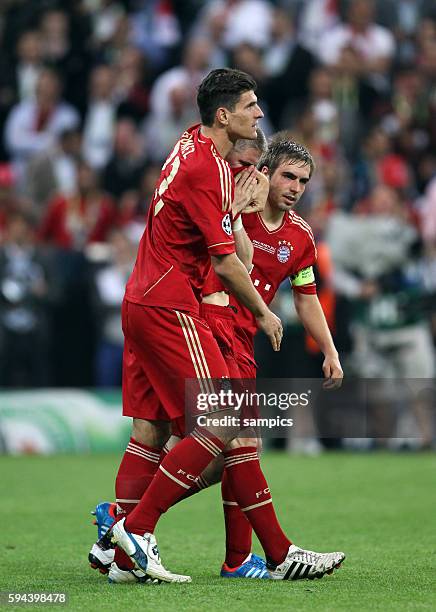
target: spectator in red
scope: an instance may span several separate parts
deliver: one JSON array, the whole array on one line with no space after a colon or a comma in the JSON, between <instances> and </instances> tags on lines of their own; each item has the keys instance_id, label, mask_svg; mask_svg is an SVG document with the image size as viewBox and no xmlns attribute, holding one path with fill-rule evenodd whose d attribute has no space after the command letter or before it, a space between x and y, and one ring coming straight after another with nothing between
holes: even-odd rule
<instances>
[{"instance_id":1,"label":"spectator in red","mask_svg":"<svg viewBox=\"0 0 436 612\"><path fill-rule=\"evenodd\" d=\"M13 171L11 164L7 163L0 163L0 246L3 242L9 221L9 218L22 211L29 209L29 202L23 199L18 196L15 189L16 185L16 177Z\"/></svg>"},{"instance_id":2,"label":"spectator in red","mask_svg":"<svg viewBox=\"0 0 436 612\"><path fill-rule=\"evenodd\" d=\"M85 162L81 161L78 167L77 192L68 198L63 195L55 197L49 204L46 214L43 219L39 231L39 238L43 241L53 244L61 248L81 250L86 244L105 241L109 231L113 226L115 218L115 210L112 202L108 195L101 191L99 186L96 172Z\"/></svg>"}]
</instances>

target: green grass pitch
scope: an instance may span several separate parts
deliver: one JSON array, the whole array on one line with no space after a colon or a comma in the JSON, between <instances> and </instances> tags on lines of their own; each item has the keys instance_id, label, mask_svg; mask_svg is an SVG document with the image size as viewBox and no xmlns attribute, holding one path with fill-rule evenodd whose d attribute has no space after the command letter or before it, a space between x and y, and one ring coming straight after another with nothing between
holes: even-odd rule
<instances>
[{"instance_id":1,"label":"green grass pitch","mask_svg":"<svg viewBox=\"0 0 436 612\"><path fill-rule=\"evenodd\" d=\"M223 524L217 486L171 509L158 525L157 537L164 563L172 570L192 574L193 582L187 585L109 585L105 577L87 567L87 553L97 534L89 513L96 502L111 498L114 476L119 460L117 456L0 457L0 480L2 525L0 543L0 591L39 592L67 592L69 599L68 608L74 610L154 611L280 611L436 610L436 547L435 543L436 475L436 456L432 454L407 455L369 454L327 454L315 459L266 452L262 461L282 524L298 545L315 550L344 550L348 557L340 570L320 580L279 583L268 581L219 579L218 574L223 555ZM46 609L53 606L26 605L27 609ZM4 609L24 609L6 605ZM256 540L255 550L261 552Z\"/></svg>"}]
</instances>

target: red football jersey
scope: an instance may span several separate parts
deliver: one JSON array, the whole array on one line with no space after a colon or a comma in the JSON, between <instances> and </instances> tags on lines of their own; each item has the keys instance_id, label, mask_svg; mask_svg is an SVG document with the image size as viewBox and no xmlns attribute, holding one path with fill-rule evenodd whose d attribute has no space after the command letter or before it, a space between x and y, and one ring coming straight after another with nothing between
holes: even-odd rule
<instances>
[{"instance_id":1,"label":"red football jersey","mask_svg":"<svg viewBox=\"0 0 436 612\"><path fill-rule=\"evenodd\" d=\"M214 293L224 291L228 292L225 286L222 282L218 277L212 268L211 268L204 283L202 291L202 296L206 296ZM243 167L239 167L231 168L231 171L234 177L241 172L247 168ZM233 214L232 215L232 222L234 221ZM235 218L240 214L239 212Z\"/></svg>"},{"instance_id":2,"label":"red football jersey","mask_svg":"<svg viewBox=\"0 0 436 612\"><path fill-rule=\"evenodd\" d=\"M284 214L283 222L277 230L269 230L264 223L259 213L244 215L244 227L254 246L253 267L250 274L252 282L264 300L268 304L272 301L282 281L289 277L293 289L305 293L316 293L316 288L311 267L315 264L317 253L313 234L309 225L298 215L294 211ZM255 319L249 310L237 302L231 294L230 303L236 307L238 311L236 318L236 330L237 352L253 359L253 343L257 328Z\"/></svg>"},{"instance_id":3,"label":"red football jersey","mask_svg":"<svg viewBox=\"0 0 436 612\"><path fill-rule=\"evenodd\" d=\"M149 211L147 225L140 243L135 266L126 288L126 299L137 304L170 308L198 313L201 288L210 268L210 256L227 254L235 252L232 230L231 205L234 195L234 181L229 165L218 152L212 140L200 133L200 126L196 125L185 132L164 164Z\"/></svg>"}]
</instances>

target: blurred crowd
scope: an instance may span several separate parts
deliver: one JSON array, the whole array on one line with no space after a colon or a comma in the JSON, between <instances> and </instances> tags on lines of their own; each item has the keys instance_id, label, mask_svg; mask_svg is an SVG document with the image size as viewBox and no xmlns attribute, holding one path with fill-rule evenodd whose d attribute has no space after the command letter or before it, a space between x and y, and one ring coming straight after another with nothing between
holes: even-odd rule
<instances>
[{"instance_id":1,"label":"blurred crowd","mask_svg":"<svg viewBox=\"0 0 436 612\"><path fill-rule=\"evenodd\" d=\"M70 386L112 386L120 384L122 344L119 308L161 164L184 128L198 120L195 102L196 88L210 69L229 65L249 72L257 79L259 101L266 115L261 124L267 136L283 129L311 150L318 168L297 211L312 225L319 245L317 280L320 297L343 359L347 376L433 378L435 373L436 301L436 4L431 0L41 0L2 0L0 7L0 380L1 387ZM297 324L287 286L274 303L286 325L287 339L279 356L272 354L260 337L258 354L261 376L320 376L320 355Z\"/></svg>"}]
</instances>

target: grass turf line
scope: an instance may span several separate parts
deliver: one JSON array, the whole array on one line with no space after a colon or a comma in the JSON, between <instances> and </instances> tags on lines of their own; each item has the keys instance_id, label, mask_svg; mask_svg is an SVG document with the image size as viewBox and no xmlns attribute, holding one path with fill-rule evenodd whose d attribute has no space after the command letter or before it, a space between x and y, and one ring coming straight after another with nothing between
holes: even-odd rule
<instances>
[{"instance_id":1,"label":"grass turf line","mask_svg":"<svg viewBox=\"0 0 436 612\"><path fill-rule=\"evenodd\" d=\"M262 460L281 522L290 537L300 546L316 550L345 550L347 557L342 569L321 580L288 582L219 579L218 575L223 556L223 523L218 487L203 492L171 509L161 520L156 533L164 564L171 570L192 575L194 583L186 585L109 585L105 577L87 567L87 553L97 534L89 513L96 502L111 499L114 477L120 456L0 457L0 474L3 526L0 544L0 591L39 592L67 592L69 597L68 609L75 610L152 610L162 612L177 610L240 611L277 611L295 609L301 611L434 610L436 598L435 584L436 554L433 520L436 503L435 473L436 458L435 454L403 455L375 454L326 454L317 459L269 453ZM47 606L31 605L32 610L47 609ZM262 552L256 539L255 551ZM7 610L24 609L8 605Z\"/></svg>"}]
</instances>

